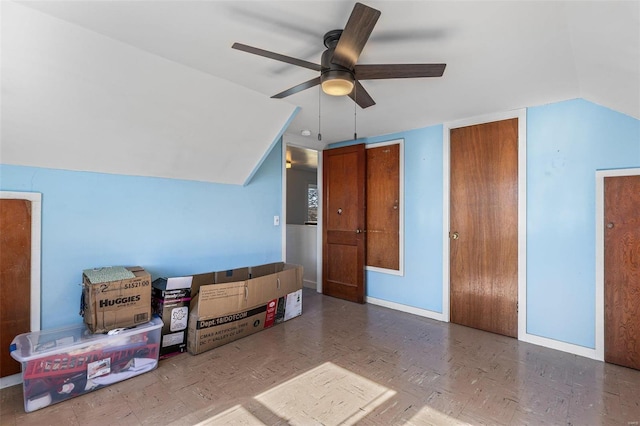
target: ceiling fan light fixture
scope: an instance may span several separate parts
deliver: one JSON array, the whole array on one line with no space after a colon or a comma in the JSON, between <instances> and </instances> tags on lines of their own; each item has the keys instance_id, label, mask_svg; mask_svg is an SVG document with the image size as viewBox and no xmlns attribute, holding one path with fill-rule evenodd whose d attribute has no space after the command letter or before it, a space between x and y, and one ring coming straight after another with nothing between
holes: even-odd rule
<instances>
[{"instance_id":1,"label":"ceiling fan light fixture","mask_svg":"<svg viewBox=\"0 0 640 426\"><path fill-rule=\"evenodd\" d=\"M319 72L319 76L299 84L272 96L272 98L281 99L316 86L326 94L334 96L350 95L355 103L363 109L377 104L361 84L365 80L411 78L439 77L443 75L446 64L375 64L359 65L358 60L381 14L380 11L360 3L356 3L344 28L332 30L326 33L323 38L326 49L322 54L320 64L315 63L235 42L231 48ZM321 135L318 131L318 140L321 140Z\"/></svg>"},{"instance_id":2,"label":"ceiling fan light fixture","mask_svg":"<svg viewBox=\"0 0 640 426\"><path fill-rule=\"evenodd\" d=\"M323 73L321 77L321 84L323 92L329 95L336 96L344 96L349 94L353 90L354 84L354 79L353 74L347 71L339 70L330 70Z\"/></svg>"}]
</instances>

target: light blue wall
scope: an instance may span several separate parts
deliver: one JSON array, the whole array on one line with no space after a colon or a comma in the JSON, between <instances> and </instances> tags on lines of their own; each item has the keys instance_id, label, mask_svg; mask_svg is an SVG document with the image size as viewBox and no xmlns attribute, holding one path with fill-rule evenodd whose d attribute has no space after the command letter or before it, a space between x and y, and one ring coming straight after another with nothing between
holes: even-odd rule
<instances>
[{"instance_id":1,"label":"light blue wall","mask_svg":"<svg viewBox=\"0 0 640 426\"><path fill-rule=\"evenodd\" d=\"M640 121L584 100L573 100L528 109L527 114L527 333L533 334L591 348L595 348L595 171L601 169L640 167Z\"/></svg>"},{"instance_id":2,"label":"light blue wall","mask_svg":"<svg viewBox=\"0 0 640 426\"><path fill-rule=\"evenodd\" d=\"M247 187L176 180L100 174L0 165L0 188L4 190L41 192L43 196L42 328L50 328L81 321L77 313L82 268L110 265L142 265L154 275L181 275L281 260L281 229L272 225L274 215L281 215L281 146L279 142ZM532 334L593 348L595 342L595 170L609 168L640 167L640 121L583 100L573 100L528 109L527 114L527 286L527 331ZM357 141L371 143L403 138L405 142L405 275L401 277L369 271L367 275L367 296L442 313L442 183L443 172L442 129L441 125Z\"/></svg>"},{"instance_id":3,"label":"light blue wall","mask_svg":"<svg viewBox=\"0 0 640 426\"><path fill-rule=\"evenodd\" d=\"M640 167L640 121L584 100L571 100L554 104L529 108L527 114L527 333L591 348L595 348L595 173L597 169ZM442 232L443 227L442 206L443 168L442 125L389 135L334 144L331 148L360 142L369 143L405 138L405 276L401 277L374 272L367 272L367 296L442 313L442 265L443 261Z\"/></svg>"},{"instance_id":4,"label":"light blue wall","mask_svg":"<svg viewBox=\"0 0 640 426\"><path fill-rule=\"evenodd\" d=\"M277 143L249 184L245 186L228 185L168 179L102 174L5 165L0 165L0 186L1 190L42 192L42 328L47 329L80 322L79 309L81 274L83 269L112 265L141 265L154 276L176 276L253 265L281 260L281 227L273 227L273 215L282 215L282 182L281 143Z\"/></svg>"},{"instance_id":5,"label":"light blue wall","mask_svg":"<svg viewBox=\"0 0 640 426\"><path fill-rule=\"evenodd\" d=\"M440 125L394 134L345 142L332 145L334 147L349 145L355 143L375 143L404 138L404 150L405 172L404 176L405 228L405 244L404 277L369 271L366 275L367 296L442 313L442 269L443 255L442 238L443 216L443 153L442 141L443 127Z\"/></svg>"}]
</instances>

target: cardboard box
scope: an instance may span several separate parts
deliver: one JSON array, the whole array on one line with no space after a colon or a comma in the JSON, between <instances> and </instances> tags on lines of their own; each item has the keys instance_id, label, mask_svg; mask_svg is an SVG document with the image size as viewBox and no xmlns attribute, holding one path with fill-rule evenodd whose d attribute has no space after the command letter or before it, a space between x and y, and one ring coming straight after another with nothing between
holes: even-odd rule
<instances>
[{"instance_id":1,"label":"cardboard box","mask_svg":"<svg viewBox=\"0 0 640 426\"><path fill-rule=\"evenodd\" d=\"M254 278L272 274L282 271L284 268L284 262L277 262L273 263L265 264L262 265L252 266L248 268L249 272L249 278Z\"/></svg>"},{"instance_id":2,"label":"cardboard box","mask_svg":"<svg viewBox=\"0 0 640 426\"><path fill-rule=\"evenodd\" d=\"M205 285L200 286L198 292L191 300L187 349L192 354L198 354L254 333L301 314L302 284L303 266L283 264L281 271L271 274L236 282ZM287 306L287 298L291 302ZM290 308L289 313L285 311Z\"/></svg>"},{"instance_id":3,"label":"cardboard box","mask_svg":"<svg viewBox=\"0 0 640 426\"><path fill-rule=\"evenodd\" d=\"M14 339L10 347L11 356L21 363L25 412L30 412L150 371L157 367L159 348L161 320L155 317L146 323L111 335L90 333L84 325L21 334Z\"/></svg>"},{"instance_id":4,"label":"cardboard box","mask_svg":"<svg viewBox=\"0 0 640 426\"><path fill-rule=\"evenodd\" d=\"M193 277L177 277L175 278L159 278L153 281L152 286L152 304L153 312L159 316L163 322L161 334L160 360L181 353L186 352L187 340L187 329L191 287Z\"/></svg>"},{"instance_id":5,"label":"cardboard box","mask_svg":"<svg viewBox=\"0 0 640 426\"><path fill-rule=\"evenodd\" d=\"M215 272L215 277L213 283L225 283L243 281L249 278L249 267L244 267L240 268L222 271Z\"/></svg>"},{"instance_id":6,"label":"cardboard box","mask_svg":"<svg viewBox=\"0 0 640 426\"><path fill-rule=\"evenodd\" d=\"M125 328L148 322L151 318L151 276L142 267L137 266L133 267L114 267L90 269L83 271L83 289L81 307L81 313L87 326L92 333L103 333L118 328ZM111 276L128 276L129 278L110 280Z\"/></svg>"},{"instance_id":7,"label":"cardboard box","mask_svg":"<svg viewBox=\"0 0 640 426\"><path fill-rule=\"evenodd\" d=\"M278 324L282 322L287 321L298 316L302 315L302 288L294 292L290 293L283 298L280 298L278 308L276 315L275 323Z\"/></svg>"}]
</instances>

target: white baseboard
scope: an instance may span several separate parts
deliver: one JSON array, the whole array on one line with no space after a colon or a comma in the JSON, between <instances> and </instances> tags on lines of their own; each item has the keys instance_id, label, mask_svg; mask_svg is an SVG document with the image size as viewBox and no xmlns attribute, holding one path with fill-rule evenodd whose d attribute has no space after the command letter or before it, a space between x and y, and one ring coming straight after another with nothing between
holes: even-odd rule
<instances>
[{"instance_id":1,"label":"white baseboard","mask_svg":"<svg viewBox=\"0 0 640 426\"><path fill-rule=\"evenodd\" d=\"M307 280L303 280L303 287L307 287L309 288L316 289L317 287L317 283L314 281Z\"/></svg>"},{"instance_id":2,"label":"white baseboard","mask_svg":"<svg viewBox=\"0 0 640 426\"><path fill-rule=\"evenodd\" d=\"M599 359L595 349L581 346L556 340L526 333L524 336L519 336L518 340L529 343L577 355L596 360L603 361L603 359Z\"/></svg>"},{"instance_id":3,"label":"white baseboard","mask_svg":"<svg viewBox=\"0 0 640 426\"><path fill-rule=\"evenodd\" d=\"M445 321L444 316L442 313L414 307L384 300L370 297L366 297L366 302L369 303L412 314L436 320L441 321Z\"/></svg>"},{"instance_id":4,"label":"white baseboard","mask_svg":"<svg viewBox=\"0 0 640 426\"><path fill-rule=\"evenodd\" d=\"M14 375L1 378L0 379L0 389L2 389L22 383L22 374L16 374Z\"/></svg>"},{"instance_id":5,"label":"white baseboard","mask_svg":"<svg viewBox=\"0 0 640 426\"><path fill-rule=\"evenodd\" d=\"M597 354L595 349L585 347L552 339L529 334L525 334L517 339L520 341L533 344L577 355L596 360L603 361ZM392 302L371 297L367 297L366 300L369 303L412 314L440 321L447 322L444 318L444 314L432 311Z\"/></svg>"}]
</instances>

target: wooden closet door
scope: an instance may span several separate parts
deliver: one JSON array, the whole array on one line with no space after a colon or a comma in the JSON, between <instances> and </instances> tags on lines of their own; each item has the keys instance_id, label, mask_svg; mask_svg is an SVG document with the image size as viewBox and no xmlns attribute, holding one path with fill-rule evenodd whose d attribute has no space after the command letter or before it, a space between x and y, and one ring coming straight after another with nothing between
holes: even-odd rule
<instances>
[{"instance_id":1,"label":"wooden closet door","mask_svg":"<svg viewBox=\"0 0 640 426\"><path fill-rule=\"evenodd\" d=\"M400 224L400 178L399 174L400 156L400 143L366 149L367 159L367 175L366 186L367 208L366 224L367 230L366 265L376 267L393 270L400 270L400 236L399 232Z\"/></svg>"},{"instance_id":2,"label":"wooden closet door","mask_svg":"<svg viewBox=\"0 0 640 426\"><path fill-rule=\"evenodd\" d=\"M30 332L30 326L31 236L31 202L27 200L11 199L0 199L0 349L0 377L4 377L19 373L21 369L20 364L11 357L8 349L15 335Z\"/></svg>"},{"instance_id":3,"label":"wooden closet door","mask_svg":"<svg viewBox=\"0 0 640 426\"><path fill-rule=\"evenodd\" d=\"M640 370L640 176L620 176L604 178L604 262L605 312L605 361Z\"/></svg>"},{"instance_id":4,"label":"wooden closet door","mask_svg":"<svg viewBox=\"0 0 640 426\"><path fill-rule=\"evenodd\" d=\"M365 303L365 278L364 274L366 247L365 227L366 213L365 199L366 193L366 159L364 143L351 146L323 151L323 294L360 303Z\"/></svg>"},{"instance_id":5,"label":"wooden closet door","mask_svg":"<svg viewBox=\"0 0 640 426\"><path fill-rule=\"evenodd\" d=\"M450 200L450 317L451 322L517 338L518 264L518 119L507 120L453 129L450 131L451 175Z\"/></svg>"}]
</instances>

